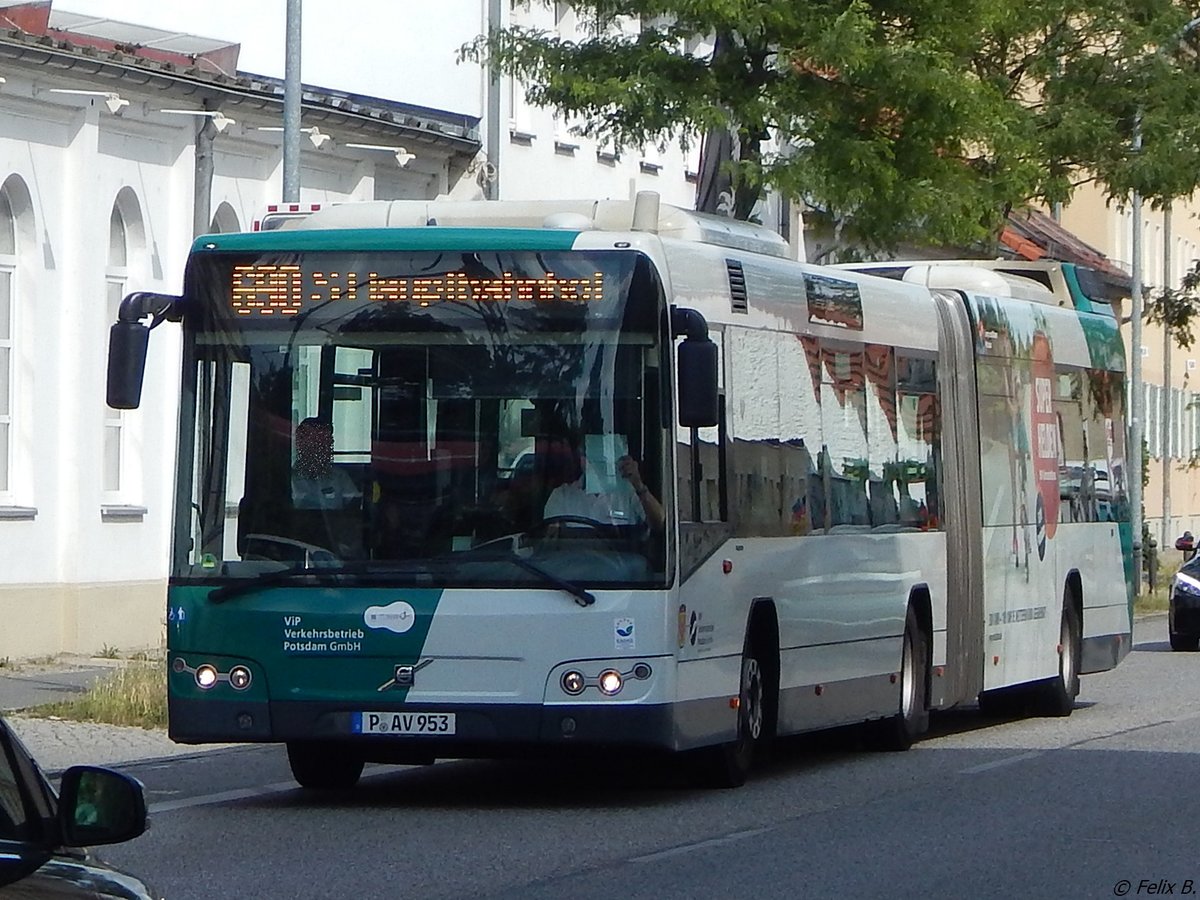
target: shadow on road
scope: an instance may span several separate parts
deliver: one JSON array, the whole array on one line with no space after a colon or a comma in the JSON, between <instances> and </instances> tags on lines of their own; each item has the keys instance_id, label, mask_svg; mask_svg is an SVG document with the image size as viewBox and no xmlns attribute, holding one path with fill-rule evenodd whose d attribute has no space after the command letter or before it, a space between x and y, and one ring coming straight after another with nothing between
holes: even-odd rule
<instances>
[{"instance_id":1,"label":"shadow on road","mask_svg":"<svg viewBox=\"0 0 1200 900\"><path fill-rule=\"evenodd\" d=\"M504 809L564 810L581 808L619 810L670 807L688 795L719 797L726 792L707 789L698 782L687 756L630 756L616 751L580 759L535 758L500 760L456 760L423 767L369 767L359 787L346 792L286 792L239 802L258 808L313 808ZM781 738L774 743L770 758L753 773L751 784L765 784L803 774L814 778L852 763L884 759L897 760L907 755L872 750L867 726L852 726ZM979 733L1022 720L1036 721L1036 716L985 716L974 706L933 713L926 741L967 733ZM1093 702L1076 702L1076 712L1095 706Z\"/></svg>"},{"instance_id":2,"label":"shadow on road","mask_svg":"<svg viewBox=\"0 0 1200 900\"><path fill-rule=\"evenodd\" d=\"M1133 652L1167 653L1176 652L1182 658L1186 658L1191 655L1195 655L1194 651L1172 651L1168 641L1150 641L1137 644L1133 647Z\"/></svg>"}]
</instances>

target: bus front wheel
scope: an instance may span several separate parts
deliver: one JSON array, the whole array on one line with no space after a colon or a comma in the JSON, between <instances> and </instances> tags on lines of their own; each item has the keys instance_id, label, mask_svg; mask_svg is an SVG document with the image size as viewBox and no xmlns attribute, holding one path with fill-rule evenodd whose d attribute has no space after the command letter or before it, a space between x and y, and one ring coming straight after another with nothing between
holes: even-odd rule
<instances>
[{"instance_id":1,"label":"bus front wheel","mask_svg":"<svg viewBox=\"0 0 1200 900\"><path fill-rule=\"evenodd\" d=\"M773 719L771 712L774 701L771 680L765 667L764 641L748 636L742 654L739 693L737 701L737 732L734 742L695 751L696 773L700 782L706 786L718 788L734 788L744 784L755 762L765 756L772 737Z\"/></svg>"},{"instance_id":2,"label":"bus front wheel","mask_svg":"<svg viewBox=\"0 0 1200 900\"><path fill-rule=\"evenodd\" d=\"M287 742L287 753L290 767L294 778L303 788L315 790L345 790L354 787L360 778L365 760L345 747L335 744L319 742Z\"/></svg>"}]
</instances>

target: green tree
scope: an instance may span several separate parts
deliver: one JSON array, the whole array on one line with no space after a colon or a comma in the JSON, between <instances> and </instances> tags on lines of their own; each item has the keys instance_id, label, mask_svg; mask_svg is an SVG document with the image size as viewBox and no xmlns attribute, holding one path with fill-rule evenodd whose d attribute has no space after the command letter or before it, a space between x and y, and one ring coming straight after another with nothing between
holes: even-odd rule
<instances>
[{"instance_id":1,"label":"green tree","mask_svg":"<svg viewBox=\"0 0 1200 900\"><path fill-rule=\"evenodd\" d=\"M513 27L477 39L461 52L523 81L529 101L583 119L583 134L609 137L618 147L665 143L678 135L726 129L737 137L738 154L727 167L737 193L736 214L745 219L768 183L788 197L805 199L836 221L848 241L868 251L888 249L918 234L926 242L966 245L994 238L1008 208L1033 200L1066 201L1080 181L1096 180L1117 199L1137 188L1150 200L1187 195L1200 179L1200 82L1183 29L1194 11L1169 0L743 0L591 0L572 4L578 15L597 24L592 36L572 43L547 32ZM689 37L711 36L717 51L700 56L687 51ZM1142 153L1130 153L1136 121L1144 139ZM633 21L633 30L611 27Z\"/></svg>"},{"instance_id":2,"label":"green tree","mask_svg":"<svg viewBox=\"0 0 1200 900\"><path fill-rule=\"evenodd\" d=\"M1161 288L1147 298L1145 313L1148 320L1159 324L1168 329L1174 342L1183 349L1190 349L1194 343L1193 326L1200 312L1200 260L1196 260L1182 278L1180 288Z\"/></svg>"}]
</instances>

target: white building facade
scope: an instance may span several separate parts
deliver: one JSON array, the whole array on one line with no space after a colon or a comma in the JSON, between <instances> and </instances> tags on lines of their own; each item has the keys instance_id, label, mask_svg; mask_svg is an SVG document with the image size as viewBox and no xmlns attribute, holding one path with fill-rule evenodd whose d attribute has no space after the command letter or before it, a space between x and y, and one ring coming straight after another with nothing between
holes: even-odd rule
<instances>
[{"instance_id":1,"label":"white building facade","mask_svg":"<svg viewBox=\"0 0 1200 900\"><path fill-rule=\"evenodd\" d=\"M104 402L108 332L121 297L132 290L179 292L187 253L196 233L245 230L282 195L282 82L236 71L238 45L77 15L46 2L0 2L0 368L0 661L64 653L89 654L156 649L162 642L172 509L180 347L174 324L163 324L151 340L142 404L136 411L114 412ZM523 87L474 67L479 91L463 110L448 111L306 85L303 98L300 206L370 199L464 199L629 198L642 190L657 191L667 204L694 206L700 140L618 150L577 134L570 123L525 102ZM447 8L428 7L428 16L458 14L485 30L489 21L555 30L569 40L587 33L567 3L519 5L499 0L448 0ZM801 256L799 221L772 197L762 206L761 220L794 235ZM422 77L421 58L390 59L399 85ZM458 47L430 47L428 53L453 57ZM462 106L461 79L446 98ZM637 28L624 20L608 27Z\"/></svg>"},{"instance_id":2,"label":"white building facade","mask_svg":"<svg viewBox=\"0 0 1200 900\"><path fill-rule=\"evenodd\" d=\"M121 297L133 290L179 292L188 249L197 232L243 230L281 195L283 86L276 80L222 74L238 47L52 11L45 2L0 5L6 24L0 32L0 661L66 653L92 654L158 648L162 638L173 489L179 366L179 336L170 323L157 329L150 350L142 405L137 411L113 412L104 402L108 332ZM472 177L480 146L477 117L308 88L302 106L301 198L305 204L364 199L433 198ZM129 46L139 41L166 50L144 55Z\"/></svg>"}]
</instances>

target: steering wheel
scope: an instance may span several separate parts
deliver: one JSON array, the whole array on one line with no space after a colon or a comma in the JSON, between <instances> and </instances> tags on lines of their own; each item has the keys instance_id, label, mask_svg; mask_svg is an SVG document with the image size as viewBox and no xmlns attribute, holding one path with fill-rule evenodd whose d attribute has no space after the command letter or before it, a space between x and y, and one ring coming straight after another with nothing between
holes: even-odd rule
<instances>
[{"instance_id":1,"label":"steering wheel","mask_svg":"<svg viewBox=\"0 0 1200 900\"><path fill-rule=\"evenodd\" d=\"M584 516L572 515L558 515L545 518L530 531L530 535L534 537L541 537L549 535L551 531L557 531L560 537L562 532L557 526L581 527L586 529L598 536L609 537L611 530L611 525Z\"/></svg>"},{"instance_id":2,"label":"steering wheel","mask_svg":"<svg viewBox=\"0 0 1200 900\"><path fill-rule=\"evenodd\" d=\"M326 548L310 544L288 537L264 533L245 534L244 542L243 558L249 560L268 560L280 562L301 562L307 567L313 564L341 562L340 558L332 551Z\"/></svg>"}]
</instances>

